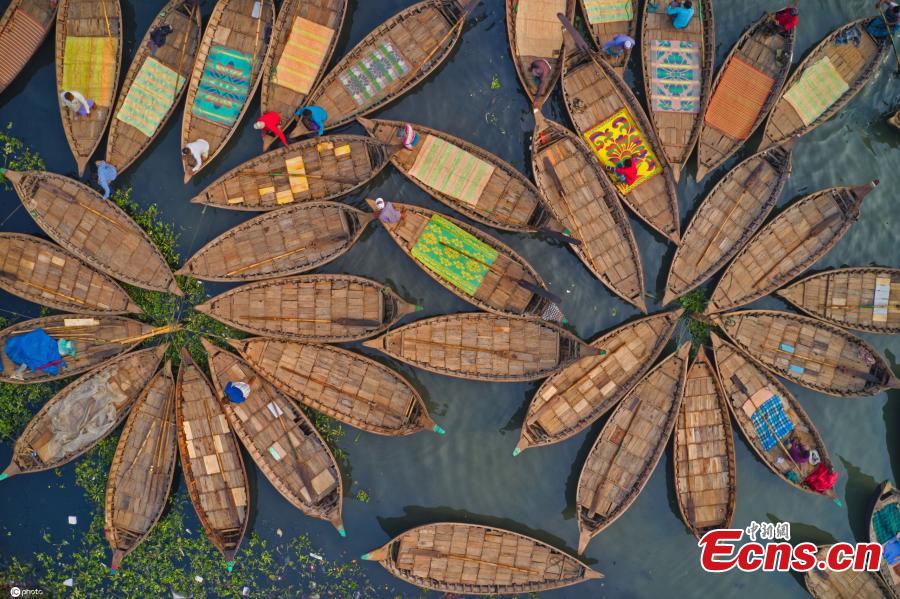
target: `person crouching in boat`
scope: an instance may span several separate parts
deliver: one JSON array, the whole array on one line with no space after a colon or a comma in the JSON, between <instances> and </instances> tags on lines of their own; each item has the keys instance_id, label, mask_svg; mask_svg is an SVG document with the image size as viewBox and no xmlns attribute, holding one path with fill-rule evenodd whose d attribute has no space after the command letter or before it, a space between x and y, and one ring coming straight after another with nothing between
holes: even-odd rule
<instances>
[{"instance_id":1,"label":"person crouching in boat","mask_svg":"<svg viewBox=\"0 0 900 599\"><path fill-rule=\"evenodd\" d=\"M694 9L691 0L673 0L668 6L666 10L667 14L672 17L672 24L675 29L684 29L688 27L694 14Z\"/></svg>"},{"instance_id":2,"label":"person crouching in boat","mask_svg":"<svg viewBox=\"0 0 900 599\"><path fill-rule=\"evenodd\" d=\"M897 34L900 29L900 4L892 0L878 0L875 6L880 15L872 19L866 27L867 32L874 38L879 39Z\"/></svg>"},{"instance_id":3,"label":"person crouching in boat","mask_svg":"<svg viewBox=\"0 0 900 599\"><path fill-rule=\"evenodd\" d=\"M251 388L249 384L241 381L235 382L228 381L224 389L224 393L231 403L239 404L244 402L250 394Z\"/></svg>"},{"instance_id":4,"label":"person crouching in boat","mask_svg":"<svg viewBox=\"0 0 900 599\"><path fill-rule=\"evenodd\" d=\"M402 217L401 213L394 208L391 202L387 202L382 198L378 197L375 201L375 213L380 222L384 224L395 224L399 222Z\"/></svg>"},{"instance_id":5,"label":"person crouching in boat","mask_svg":"<svg viewBox=\"0 0 900 599\"><path fill-rule=\"evenodd\" d=\"M602 52L609 57L616 58L622 55L624 51L631 50L635 45L635 40L630 36L626 34L618 34L602 45Z\"/></svg>"},{"instance_id":6,"label":"person crouching in boat","mask_svg":"<svg viewBox=\"0 0 900 599\"><path fill-rule=\"evenodd\" d=\"M403 147L407 150L413 150L418 143L420 138L418 133L414 129L412 125L407 123L397 131L397 136L400 140Z\"/></svg>"},{"instance_id":7,"label":"person crouching in boat","mask_svg":"<svg viewBox=\"0 0 900 599\"><path fill-rule=\"evenodd\" d=\"M74 341L61 338L57 340L51 337L42 327L24 334L14 336L5 343L4 352L11 362L18 365L18 369L9 375L12 379L23 380L26 371L41 372L53 376L57 375L66 365L63 357L76 355L77 349ZM2 362L0 362L0 370L2 370Z\"/></svg>"},{"instance_id":8,"label":"person crouching in boat","mask_svg":"<svg viewBox=\"0 0 900 599\"><path fill-rule=\"evenodd\" d=\"M537 107L542 104L544 99L547 94L553 73L553 66L545 59L541 58L532 62L530 66L530 72L533 78L537 90L534 96L533 106Z\"/></svg>"},{"instance_id":9,"label":"person crouching in boat","mask_svg":"<svg viewBox=\"0 0 900 599\"><path fill-rule=\"evenodd\" d=\"M328 117L327 113L321 106L311 105L313 106L301 107L296 110L294 115L313 137L323 136L325 130L324 125ZM295 133L291 135L298 137ZM308 134L304 134L300 137L307 135Z\"/></svg>"},{"instance_id":10,"label":"person crouching in boat","mask_svg":"<svg viewBox=\"0 0 900 599\"><path fill-rule=\"evenodd\" d=\"M209 145L207 141L203 139L199 139L187 144L182 150L182 161L195 173L199 171L204 161L208 156L209 149Z\"/></svg>"},{"instance_id":11,"label":"person crouching in boat","mask_svg":"<svg viewBox=\"0 0 900 599\"><path fill-rule=\"evenodd\" d=\"M76 90L62 91L60 96L62 105L74 112L79 116L89 116L95 104L93 100L85 98L85 96Z\"/></svg>"},{"instance_id":12,"label":"person crouching in boat","mask_svg":"<svg viewBox=\"0 0 900 599\"><path fill-rule=\"evenodd\" d=\"M615 165L614 167L607 167L607 171L611 173L618 181L628 186L632 185L638 178L637 166L634 160L630 157L626 157Z\"/></svg>"},{"instance_id":13,"label":"person crouching in boat","mask_svg":"<svg viewBox=\"0 0 900 599\"><path fill-rule=\"evenodd\" d=\"M279 126L281 118L278 112L270 111L261 115L254 124L253 128L257 130L262 130L264 138L266 135L275 136L286 146L288 142L284 133Z\"/></svg>"}]
</instances>

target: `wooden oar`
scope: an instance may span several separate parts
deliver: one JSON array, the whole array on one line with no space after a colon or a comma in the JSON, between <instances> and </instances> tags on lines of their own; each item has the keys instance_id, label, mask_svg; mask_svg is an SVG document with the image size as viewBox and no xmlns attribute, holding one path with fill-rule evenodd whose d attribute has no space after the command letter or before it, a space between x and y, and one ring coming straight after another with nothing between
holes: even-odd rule
<instances>
[{"instance_id":1,"label":"wooden oar","mask_svg":"<svg viewBox=\"0 0 900 599\"><path fill-rule=\"evenodd\" d=\"M784 445L778 436L773 426L766 415L758 408L761 418L766 425L767 428L779 447L796 467L799 473L797 477L802 479L798 483L802 482L803 470L790 453L788 449ZM762 441L760 438L760 444Z\"/></svg>"},{"instance_id":2,"label":"wooden oar","mask_svg":"<svg viewBox=\"0 0 900 599\"><path fill-rule=\"evenodd\" d=\"M173 91L173 101L177 98L179 87L179 78L183 78L181 74L186 48L190 40L192 28L194 21L194 14L199 5L199 2L192 2L190 12L188 16L188 28L181 48L178 65L178 68L175 73L175 83Z\"/></svg>"},{"instance_id":3,"label":"wooden oar","mask_svg":"<svg viewBox=\"0 0 900 599\"><path fill-rule=\"evenodd\" d=\"M823 220L810 230L808 234L792 246L790 250L780 253L784 256L788 256L809 240L814 238L824 231L834 222L843 218L844 214L840 212L831 215ZM775 264L753 282L753 288L761 281L768 277L774 271L782 265L782 261L777 261Z\"/></svg>"},{"instance_id":4,"label":"wooden oar","mask_svg":"<svg viewBox=\"0 0 900 599\"><path fill-rule=\"evenodd\" d=\"M579 238L579 245L583 247L587 256L591 263L599 267L594 258L589 245L583 243L584 237L581 232L578 222L568 200L565 190L552 162L548 156L543 157L543 165L556 190L564 205L576 237Z\"/></svg>"},{"instance_id":5,"label":"wooden oar","mask_svg":"<svg viewBox=\"0 0 900 599\"><path fill-rule=\"evenodd\" d=\"M508 274L496 270L489 264L465 252L438 239L438 243L443 246L453 250L462 255L484 266L502 278L508 278L516 281L519 285L553 303L558 304L562 302L561 298L542 288L537 285L521 279L517 279Z\"/></svg>"},{"instance_id":6,"label":"wooden oar","mask_svg":"<svg viewBox=\"0 0 900 599\"><path fill-rule=\"evenodd\" d=\"M445 553L436 550L422 549L417 549L409 550L412 554L424 557L430 557L440 559L454 559L474 563L482 564L494 567L498 569L502 568L534 575L540 575L543 573L532 570L515 566L486 561L467 556Z\"/></svg>"},{"instance_id":7,"label":"wooden oar","mask_svg":"<svg viewBox=\"0 0 900 599\"><path fill-rule=\"evenodd\" d=\"M270 171L262 173L261 172L246 170L248 171L239 171L235 174L244 175L256 175L279 176L294 176L320 180L337 183L345 185L358 185L361 181L347 179L336 177L329 177L321 175L297 172L283 171Z\"/></svg>"},{"instance_id":8,"label":"wooden oar","mask_svg":"<svg viewBox=\"0 0 900 599\"><path fill-rule=\"evenodd\" d=\"M69 203L73 203L92 213L102 219L107 221L120 231L128 235L133 234L133 231L128 229L112 218L72 197L62 194L57 193L51 189L47 189L46 191L56 198L60 199Z\"/></svg>"},{"instance_id":9,"label":"wooden oar","mask_svg":"<svg viewBox=\"0 0 900 599\"><path fill-rule=\"evenodd\" d=\"M890 25L884 12L879 4L878 9L886 28L887 37L889 38L892 46L896 62L897 62L897 70L894 74L895 77L900 75L900 53L898 53L898 49L894 40L892 31Z\"/></svg>"},{"instance_id":10,"label":"wooden oar","mask_svg":"<svg viewBox=\"0 0 900 599\"><path fill-rule=\"evenodd\" d=\"M735 211L740 205L748 191L745 187L741 192L734 202L729 212L726 217L717 228L715 235L711 238L697 262L698 267L721 234L725 225L729 222L731 217ZM746 183L755 178L764 165L764 160L760 162L747 178Z\"/></svg>"},{"instance_id":11,"label":"wooden oar","mask_svg":"<svg viewBox=\"0 0 900 599\"><path fill-rule=\"evenodd\" d=\"M408 342L416 344L421 343L428 345L445 348L448 350L455 350L487 353L501 356L510 359L516 359L529 360L535 358L532 354L522 358L516 354L525 353L514 350L493 349L486 347L479 347L457 344L446 343L424 339L412 339Z\"/></svg>"},{"instance_id":12,"label":"wooden oar","mask_svg":"<svg viewBox=\"0 0 900 599\"><path fill-rule=\"evenodd\" d=\"M302 322L320 324L337 324L345 326L375 327L383 325L381 321L352 318L316 319L293 317L263 316L248 316L252 320L265 320L295 322Z\"/></svg>"},{"instance_id":13,"label":"wooden oar","mask_svg":"<svg viewBox=\"0 0 900 599\"><path fill-rule=\"evenodd\" d=\"M310 249L315 249L320 246L317 244L311 244L311 245L298 248L283 253L251 264L228 272L225 274L228 276L232 276L240 273L298 253ZM347 236L334 236L319 241L325 243L338 242L347 240Z\"/></svg>"},{"instance_id":14,"label":"wooden oar","mask_svg":"<svg viewBox=\"0 0 900 599\"><path fill-rule=\"evenodd\" d=\"M180 322L171 324L155 328L147 333L135 336L115 339L108 341L108 343L125 344L133 343L145 340L164 333L173 333L182 329Z\"/></svg>"},{"instance_id":15,"label":"wooden oar","mask_svg":"<svg viewBox=\"0 0 900 599\"><path fill-rule=\"evenodd\" d=\"M44 292L75 302L82 305L91 305L85 300L62 293L42 286L19 277L13 273L6 271L0 271L0 278L5 278L12 281L14 283L22 283Z\"/></svg>"}]
</instances>

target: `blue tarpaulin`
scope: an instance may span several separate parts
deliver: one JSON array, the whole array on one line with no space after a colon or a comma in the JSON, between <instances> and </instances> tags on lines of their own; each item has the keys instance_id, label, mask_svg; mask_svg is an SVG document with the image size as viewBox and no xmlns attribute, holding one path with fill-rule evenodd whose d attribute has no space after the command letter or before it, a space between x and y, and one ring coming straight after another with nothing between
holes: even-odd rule
<instances>
[{"instance_id":1,"label":"blue tarpaulin","mask_svg":"<svg viewBox=\"0 0 900 599\"><path fill-rule=\"evenodd\" d=\"M31 372L39 370L50 375L56 375L65 364L59 351L57 341L49 335L42 329L37 329L28 333L12 337L5 345L4 350L9 359L17 364L25 364Z\"/></svg>"}]
</instances>

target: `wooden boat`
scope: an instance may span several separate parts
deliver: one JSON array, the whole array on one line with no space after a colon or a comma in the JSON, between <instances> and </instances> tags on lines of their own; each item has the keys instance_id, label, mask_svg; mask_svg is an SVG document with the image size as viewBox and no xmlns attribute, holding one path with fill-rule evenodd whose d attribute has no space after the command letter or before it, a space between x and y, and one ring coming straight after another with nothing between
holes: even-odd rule
<instances>
[{"instance_id":1,"label":"wooden boat","mask_svg":"<svg viewBox=\"0 0 900 599\"><path fill-rule=\"evenodd\" d=\"M208 243L189 259L175 274L192 276L200 279L224 282L255 281L303 273L321 267L346 253L359 239L362 233L373 218L371 214L337 202L306 202L279 210L268 212L234 227Z\"/></svg>"},{"instance_id":2,"label":"wooden boat","mask_svg":"<svg viewBox=\"0 0 900 599\"><path fill-rule=\"evenodd\" d=\"M297 341L331 343L355 341L381 333L404 317L420 308L403 300L390 287L369 279L352 275L334 274L309 274L252 283L234 288L195 307L197 311L207 314L231 327L257 335Z\"/></svg>"},{"instance_id":3,"label":"wooden boat","mask_svg":"<svg viewBox=\"0 0 900 599\"><path fill-rule=\"evenodd\" d=\"M306 97L316 86L326 71L335 50L347 12L348 0L318 0L311 2L304 0L286 0L281 6L273 31L270 51L266 55L262 70L265 75L261 90L261 114L273 111L280 115L283 130L290 123L296 109L304 104ZM277 138L272 135L263 135L263 151L267 150Z\"/></svg>"},{"instance_id":4,"label":"wooden boat","mask_svg":"<svg viewBox=\"0 0 900 599\"><path fill-rule=\"evenodd\" d=\"M568 439L588 427L619 402L649 370L668 342L683 311L679 309L642 318L621 326L593 341L590 345L601 351L599 355L585 357L545 380L533 397L524 420L514 456L528 448L553 444Z\"/></svg>"},{"instance_id":5,"label":"wooden boat","mask_svg":"<svg viewBox=\"0 0 900 599\"><path fill-rule=\"evenodd\" d=\"M119 356L83 375L54 395L31 420L15 443L10 463L0 476L0 480L19 474L33 473L61 467L86 453L116 428L124 420L136 399L147 386L163 358L167 344Z\"/></svg>"},{"instance_id":6,"label":"wooden boat","mask_svg":"<svg viewBox=\"0 0 900 599\"><path fill-rule=\"evenodd\" d=\"M201 11L192 0L169 0L151 24L139 45L125 78L122 90L113 112L107 144L105 161L115 166L119 176L145 152L158 136L175 111L187 87L186 83L191 75L202 35ZM150 49L150 34L157 28L167 26L172 29L163 46Z\"/></svg>"},{"instance_id":7,"label":"wooden boat","mask_svg":"<svg viewBox=\"0 0 900 599\"><path fill-rule=\"evenodd\" d=\"M866 25L873 17L866 17L846 24L825 37L803 60L794 71L772 109L767 121L760 150L789 138L807 134L832 117L845 107L880 70L880 65L889 51L890 43L887 37L876 41L866 30ZM801 107L802 113L795 108L794 101ZM844 43L836 43L840 40L849 40Z\"/></svg>"},{"instance_id":8,"label":"wooden boat","mask_svg":"<svg viewBox=\"0 0 900 599\"><path fill-rule=\"evenodd\" d=\"M341 59L306 98L306 106L318 105L329 115L323 127L330 129L344 126L356 118L380 109L404 95L421 83L446 60L460 39L466 18L480 0L425 0L409 7L394 15L370 33ZM309 133L299 121L290 136L297 137Z\"/></svg>"},{"instance_id":9,"label":"wooden boat","mask_svg":"<svg viewBox=\"0 0 900 599\"><path fill-rule=\"evenodd\" d=\"M22 379L12 377L19 366L0 350L0 363L2 367L0 382L12 384L42 383L75 375L92 369L109 359L131 350L144 340L155 335L171 331L174 327L162 327L158 329L137 321L118 316L87 317L77 314L63 314L22 321L0 331L0 348L4 348L11 338L40 329L53 338L70 340L75 343L76 353L72 356L65 356L62 364L47 364L59 371L52 375L46 368L35 371L28 370L22 373Z\"/></svg>"},{"instance_id":10,"label":"wooden boat","mask_svg":"<svg viewBox=\"0 0 900 599\"><path fill-rule=\"evenodd\" d=\"M55 20L57 5L46 0L13 0L0 18L0 56L5 57L0 66L0 94L5 90L25 67L42 44Z\"/></svg>"},{"instance_id":11,"label":"wooden boat","mask_svg":"<svg viewBox=\"0 0 900 599\"><path fill-rule=\"evenodd\" d=\"M614 180L614 185L622 202L650 227L677 245L680 239L679 233L680 221L675 181L659 140L643 108L627 84L604 59L592 51L576 31L567 29L567 55L562 68L562 91L568 113L576 131L588 144L602 166L609 167L618 160L639 155L643 156L639 172L641 176L631 187Z\"/></svg>"},{"instance_id":12,"label":"wooden boat","mask_svg":"<svg viewBox=\"0 0 900 599\"><path fill-rule=\"evenodd\" d=\"M328 416L367 432L392 436L404 436L424 430L433 430L442 434L444 430L433 422L420 395L407 381L394 371L362 355L333 346L301 343L258 337L228 341L254 369L283 393Z\"/></svg>"},{"instance_id":13,"label":"wooden boat","mask_svg":"<svg viewBox=\"0 0 900 599\"><path fill-rule=\"evenodd\" d=\"M780 95L792 63L797 27L787 31L776 25L771 14L766 13L743 33L725 59L714 80L709 102L705 110L698 143L696 181L702 180L708 172L717 168L734 155L765 119Z\"/></svg>"},{"instance_id":14,"label":"wooden boat","mask_svg":"<svg viewBox=\"0 0 900 599\"><path fill-rule=\"evenodd\" d=\"M289 503L305 514L331 523L344 536L341 514L342 506L342 479L335 458L311 422L292 401L255 373L248 364L236 356L202 339L203 345L207 351L212 379L223 411L231 427L263 474ZM251 389L250 394L242 404L234 404L225 397L224 389L228 382L247 382Z\"/></svg>"},{"instance_id":15,"label":"wooden boat","mask_svg":"<svg viewBox=\"0 0 900 599\"><path fill-rule=\"evenodd\" d=\"M510 595L526 593L533 594L604 577L580 561L540 541L506 530L472 524L444 522L425 525L408 530L381 547L363 555L361 559L377 561L394 576L416 586L453 595Z\"/></svg>"},{"instance_id":16,"label":"wooden boat","mask_svg":"<svg viewBox=\"0 0 900 599\"><path fill-rule=\"evenodd\" d=\"M148 384L136 401L122 431L110 469L105 495L104 532L112 550L111 570L116 570L126 556L134 550L148 535L163 513L172 484L177 461L177 452L174 401L175 382L168 362Z\"/></svg>"},{"instance_id":17,"label":"wooden boat","mask_svg":"<svg viewBox=\"0 0 900 599\"><path fill-rule=\"evenodd\" d=\"M709 100L715 60L715 33L712 0L704 0L699 3L699 9L685 29L674 29L671 17L662 9L663 3L645 5L641 27L642 62L645 96L649 110L649 116L662 146L663 151L677 181L696 144Z\"/></svg>"},{"instance_id":18,"label":"wooden boat","mask_svg":"<svg viewBox=\"0 0 900 599\"><path fill-rule=\"evenodd\" d=\"M583 554L590 540L622 515L637 498L652 474L667 445L678 416L684 390L691 343L686 343L657 365L626 395L610 416L590 451L580 474L576 494L576 509L580 534L578 552Z\"/></svg>"},{"instance_id":19,"label":"wooden boat","mask_svg":"<svg viewBox=\"0 0 900 599\"><path fill-rule=\"evenodd\" d=\"M138 314L142 311L113 279L92 269L89 265L50 242L28 235L13 233L0 233L0 289L27 300L47 307L65 311L96 315L133 313Z\"/></svg>"},{"instance_id":20,"label":"wooden boat","mask_svg":"<svg viewBox=\"0 0 900 599\"><path fill-rule=\"evenodd\" d=\"M579 0L580 11L584 18L584 23L596 47L601 49L604 44L618 35L625 34L636 40L637 36L638 12L638 0L626 0L622 2L615 2L591 0ZM608 54L603 55L604 60L611 65L618 75L622 76L628 64L632 49L622 49L616 57Z\"/></svg>"},{"instance_id":21,"label":"wooden boat","mask_svg":"<svg viewBox=\"0 0 900 599\"><path fill-rule=\"evenodd\" d=\"M900 492L888 481L884 481L880 486L876 495L876 500L869 519L869 542L884 544L895 538L900 531L896 524L896 514L900 506ZM892 567L886 560L882 558L880 572L884 582L891 587L894 597L900 595L900 565L896 564Z\"/></svg>"},{"instance_id":22,"label":"wooden boat","mask_svg":"<svg viewBox=\"0 0 900 599\"><path fill-rule=\"evenodd\" d=\"M720 326L729 339L760 364L782 377L798 384L826 394L842 397L852 397L877 394L889 388L900 388L900 380L893 375L890 366L872 346L843 329L810 317L770 310L744 310L713 317L713 322Z\"/></svg>"},{"instance_id":23,"label":"wooden boat","mask_svg":"<svg viewBox=\"0 0 900 599\"><path fill-rule=\"evenodd\" d=\"M699 347L694 361L688 369L682 405L675 425L673 445L673 465L676 495L681 516L690 531L699 539L709 530L731 527L736 501L736 466L731 422L725 394L704 349Z\"/></svg>"},{"instance_id":24,"label":"wooden boat","mask_svg":"<svg viewBox=\"0 0 900 599\"><path fill-rule=\"evenodd\" d=\"M791 173L793 142L787 142L751 156L734 167L709 192L695 212L683 235L681 244L677 247L669 269L662 304L666 304L703 284L731 260L763 224L775 206Z\"/></svg>"},{"instance_id":25,"label":"wooden boat","mask_svg":"<svg viewBox=\"0 0 900 599\"><path fill-rule=\"evenodd\" d=\"M365 346L377 349L398 360L419 368L440 374L464 379L498 382L515 382L535 380L549 376L586 355L596 355L599 351L589 346L565 329L536 318L511 317L482 312L440 316L420 320L392 330L377 338L363 342Z\"/></svg>"},{"instance_id":26,"label":"wooden boat","mask_svg":"<svg viewBox=\"0 0 900 599\"><path fill-rule=\"evenodd\" d=\"M198 366L194 364L186 350L182 348L182 362L178 372L175 390L175 404L178 445L182 468L191 500L210 541L223 554L230 572L237 552L245 534L249 518L249 488L247 474L238 442L227 421L220 403L208 380Z\"/></svg>"},{"instance_id":27,"label":"wooden boat","mask_svg":"<svg viewBox=\"0 0 900 599\"><path fill-rule=\"evenodd\" d=\"M563 225L582 244L570 246L592 274L619 297L646 313L645 292L641 260L633 232L612 184L588 147L574 134L564 127L547 119L538 110L535 114L535 128L532 151L532 167L535 179L555 220Z\"/></svg>"},{"instance_id":28,"label":"wooden boat","mask_svg":"<svg viewBox=\"0 0 900 599\"><path fill-rule=\"evenodd\" d=\"M388 149L382 144L365 136L347 135L333 135L304 140L256 157L232 169L217 179L190 201L230 210L263 211L279 209L294 203L334 200L350 193L372 180L388 163Z\"/></svg>"},{"instance_id":29,"label":"wooden boat","mask_svg":"<svg viewBox=\"0 0 900 599\"><path fill-rule=\"evenodd\" d=\"M217 3L207 24L193 68L188 90L181 131L181 147L201 139L209 143L208 155L196 170L183 161L185 183L212 161L225 146L237 129L263 76L263 61L269 46L269 37L266 33L274 24L276 9L273 0L222 0Z\"/></svg>"},{"instance_id":30,"label":"wooden boat","mask_svg":"<svg viewBox=\"0 0 900 599\"><path fill-rule=\"evenodd\" d=\"M35 221L50 237L66 250L100 271L126 283L142 288L171 293L178 296L183 295L165 259L151 239L138 224L113 202L103 199L101 195L81 182L46 171L28 171L18 172L7 170L1 173L12 182L24 206Z\"/></svg>"},{"instance_id":31,"label":"wooden boat","mask_svg":"<svg viewBox=\"0 0 900 599\"><path fill-rule=\"evenodd\" d=\"M878 183L877 179L868 184L852 187L834 187L818 191L794 202L767 224L747 242L724 272L711 296L706 312L710 314L724 311L756 300L776 290L811 266L829 251L846 233L859 216L859 209L864 198Z\"/></svg>"},{"instance_id":32,"label":"wooden boat","mask_svg":"<svg viewBox=\"0 0 900 599\"><path fill-rule=\"evenodd\" d=\"M736 347L712 333L711 337L717 375L725 394L730 400L728 404L734 419L748 444L770 470L789 485L806 492L819 495L802 482L817 467L808 463L796 464L787 447L791 440L797 440L806 448L817 453L822 464L830 468L831 464L824 442L812 421L794 396L773 376L757 365ZM791 430L785 434L783 426L777 434L774 427L780 423L769 416L775 410L781 411L790 424ZM836 493L830 488L824 495L833 499Z\"/></svg>"},{"instance_id":33,"label":"wooden boat","mask_svg":"<svg viewBox=\"0 0 900 599\"><path fill-rule=\"evenodd\" d=\"M576 0L506 0L506 19L509 47L519 80L529 99L538 107L550 95L560 75L560 63L565 54L564 32L557 18L558 13L564 14L570 22L574 19ZM530 71L532 63L544 59L552 69L551 79L542 95L538 96L540 91L536 82Z\"/></svg>"},{"instance_id":34,"label":"wooden boat","mask_svg":"<svg viewBox=\"0 0 900 599\"><path fill-rule=\"evenodd\" d=\"M847 570L842 571L834 570L821 570L814 568L804 572L804 584L811 595L816 599L843 599L847 598L886 599L892 599L896 596L878 574L874 572ZM816 561L822 564L827 556L831 545L821 545L816 554Z\"/></svg>"},{"instance_id":35,"label":"wooden boat","mask_svg":"<svg viewBox=\"0 0 900 599\"><path fill-rule=\"evenodd\" d=\"M831 324L862 331L887 334L900 334L900 269L883 267L853 267L829 270L809 276L775 293L808 314Z\"/></svg>"},{"instance_id":36,"label":"wooden boat","mask_svg":"<svg viewBox=\"0 0 900 599\"><path fill-rule=\"evenodd\" d=\"M547 226L550 218L539 191L529 179L510 164L477 146L447 133L416 124L411 124L421 138L412 150L404 149L398 140L406 122L369 119L359 117L358 121L374 137L385 145L395 144L392 149L399 147L391 156L391 163L403 174L424 191L442 203L474 220L499 229L526 233L535 232Z\"/></svg>"},{"instance_id":37,"label":"wooden boat","mask_svg":"<svg viewBox=\"0 0 900 599\"><path fill-rule=\"evenodd\" d=\"M122 60L122 14L119 0L60 0L56 17L55 61L58 100L64 132L77 164L77 173L81 176L102 138L110 119L115 101ZM62 105L61 93L72 90L78 91L94 104L89 116L80 116Z\"/></svg>"},{"instance_id":38,"label":"wooden boat","mask_svg":"<svg viewBox=\"0 0 900 599\"><path fill-rule=\"evenodd\" d=\"M546 285L536 270L513 250L495 238L472 226L445 215L411 204L392 203L403 216L397 224L383 224L390 236L413 261L435 280L457 296L481 309L505 315L526 316L540 315L558 299L545 291ZM448 261L454 258L467 275L459 277L435 270L437 262L431 256L442 255ZM374 200L367 199L369 205L374 211ZM426 262L416 255L425 256Z\"/></svg>"}]
</instances>

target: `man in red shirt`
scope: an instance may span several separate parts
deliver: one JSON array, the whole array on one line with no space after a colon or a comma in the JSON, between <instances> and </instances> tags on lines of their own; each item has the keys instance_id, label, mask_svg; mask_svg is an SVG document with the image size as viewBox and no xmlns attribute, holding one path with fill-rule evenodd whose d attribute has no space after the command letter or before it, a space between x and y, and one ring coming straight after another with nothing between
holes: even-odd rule
<instances>
[{"instance_id":1,"label":"man in red shirt","mask_svg":"<svg viewBox=\"0 0 900 599\"><path fill-rule=\"evenodd\" d=\"M267 133L278 137L284 145L289 145L283 132L280 128L280 115L274 111L270 111L260 116L258 120L253 124L254 129L263 130L264 135Z\"/></svg>"},{"instance_id":2,"label":"man in red shirt","mask_svg":"<svg viewBox=\"0 0 900 599\"><path fill-rule=\"evenodd\" d=\"M775 13L774 18L776 22L783 31L788 32L795 28L799 21L799 10L795 7L787 7Z\"/></svg>"},{"instance_id":3,"label":"man in red shirt","mask_svg":"<svg viewBox=\"0 0 900 599\"><path fill-rule=\"evenodd\" d=\"M638 177L637 166L631 158L625 158L615 167L614 171L620 180L629 186L633 184Z\"/></svg>"}]
</instances>

